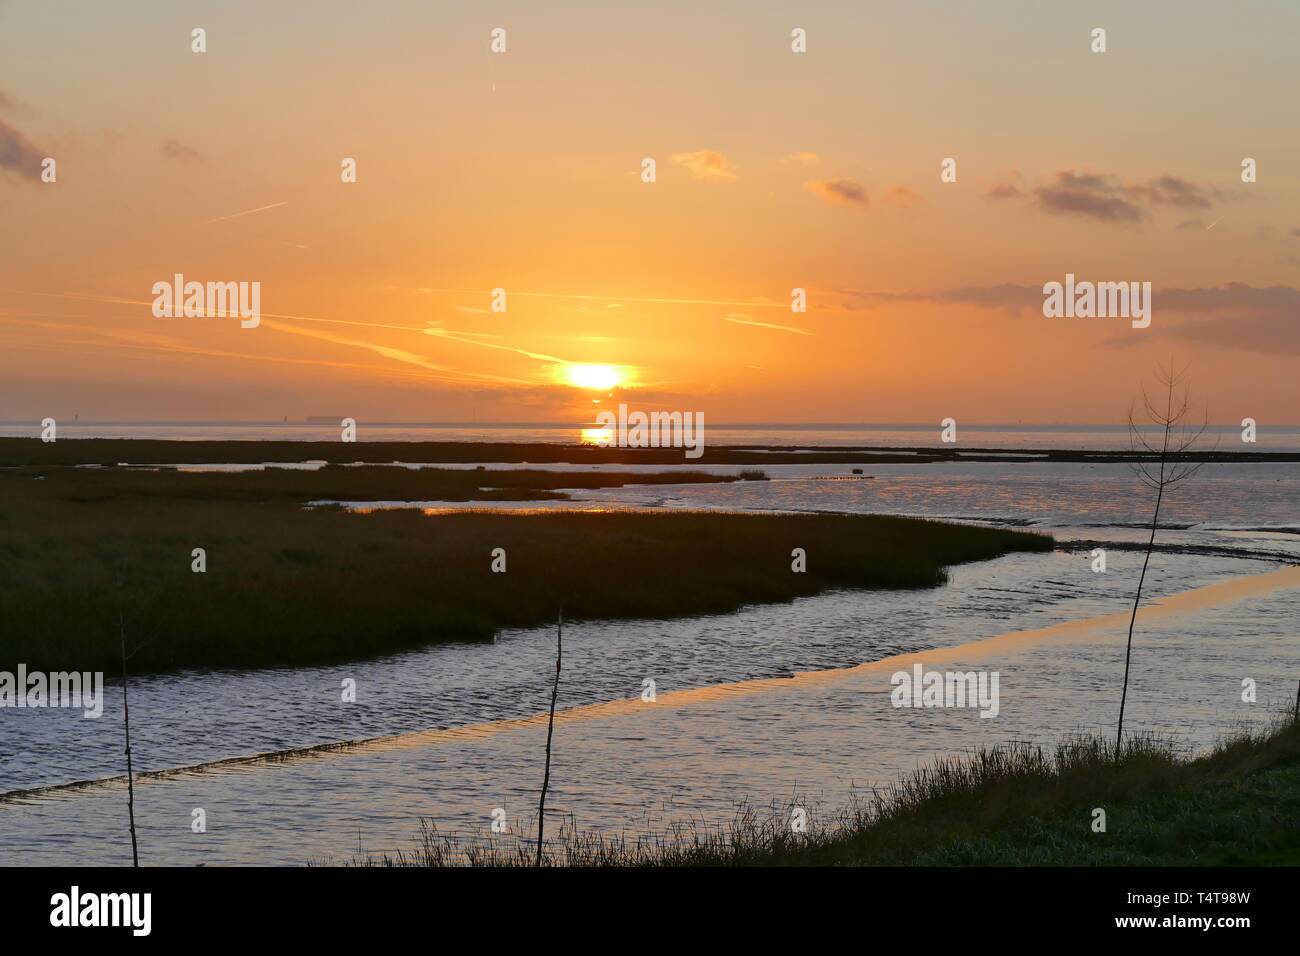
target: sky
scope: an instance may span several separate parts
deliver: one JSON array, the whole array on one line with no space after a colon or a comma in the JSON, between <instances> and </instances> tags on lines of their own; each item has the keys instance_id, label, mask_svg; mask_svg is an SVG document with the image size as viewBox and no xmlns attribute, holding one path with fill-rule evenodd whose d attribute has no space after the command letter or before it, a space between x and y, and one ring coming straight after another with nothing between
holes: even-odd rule
<instances>
[{"instance_id":1,"label":"sky","mask_svg":"<svg viewBox=\"0 0 1300 956\"><path fill-rule=\"evenodd\" d=\"M382 421L585 421L611 405L703 412L709 422L1120 422L1161 363L1182 366L1214 422L1300 423L1300 126L1295 123L1300 5L1290 2L1207 3L861 2L340 2L0 2L0 420L291 420L326 414ZM1151 282L1152 322L1043 316L1043 285L1070 275L1092 282ZM155 317L153 286L180 273L189 281L260 282L260 324L248 329L233 317ZM206 30L206 53L192 52L193 29ZM806 290L807 311L791 311L794 288ZM1255 159L1256 181L1242 182L1243 159ZM940 179L944 159L956 160L956 181ZM505 52L491 50L493 29L505 30ZM1106 52L1094 52L1093 29L1105 29ZM806 35L806 53L792 51L792 30ZM356 182L342 181L346 158L356 160ZM42 181L44 159L55 159L55 182ZM493 311L493 289L505 289L505 311Z\"/></svg>"}]
</instances>

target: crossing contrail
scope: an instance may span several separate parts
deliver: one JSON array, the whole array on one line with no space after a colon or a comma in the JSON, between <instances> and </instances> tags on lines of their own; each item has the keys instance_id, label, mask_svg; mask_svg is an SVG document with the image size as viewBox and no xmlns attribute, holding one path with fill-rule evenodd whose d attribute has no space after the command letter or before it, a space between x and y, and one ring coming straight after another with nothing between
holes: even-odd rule
<instances>
[{"instance_id":1,"label":"crossing contrail","mask_svg":"<svg viewBox=\"0 0 1300 956\"><path fill-rule=\"evenodd\" d=\"M288 205L288 201L284 201L276 203L208 220L200 224L210 224L235 218L282 206Z\"/></svg>"}]
</instances>

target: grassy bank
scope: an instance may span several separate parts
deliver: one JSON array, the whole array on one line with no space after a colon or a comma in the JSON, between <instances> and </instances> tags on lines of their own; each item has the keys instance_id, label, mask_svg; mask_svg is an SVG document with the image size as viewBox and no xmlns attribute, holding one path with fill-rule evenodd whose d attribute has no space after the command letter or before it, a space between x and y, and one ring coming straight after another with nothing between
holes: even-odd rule
<instances>
[{"instance_id":1,"label":"grassy bank","mask_svg":"<svg viewBox=\"0 0 1300 956\"><path fill-rule=\"evenodd\" d=\"M572 475L541 472L337 467L314 472L274 470L233 475L66 468L0 471L0 668L22 662L34 669L118 670L119 612L125 622L133 671L312 664L370 656L445 641L490 639L497 629L551 623L561 602L569 619L658 617L732 611L746 603L785 601L832 587L929 587L943 582L945 566L1023 550L1049 550L1053 541L1041 535L875 516L585 513L423 515L413 510L356 514L334 509L304 510L302 502L313 499L524 500L563 495L557 488L661 480L660 476ZM794 547L807 551L807 573L790 570ZM191 572L193 548L206 550L206 573ZM492 573L492 551L506 551L506 573ZM673 474L672 481L721 479Z\"/></svg>"},{"instance_id":2,"label":"grassy bank","mask_svg":"<svg viewBox=\"0 0 1300 956\"><path fill-rule=\"evenodd\" d=\"M1187 760L1168 744L1147 738L1131 741L1117 760L1110 740L1074 739L1049 752L1024 746L993 749L927 767L881 793L877 803L852 807L820 823L815 810L807 834L792 834L787 811L744 810L726 827L705 832L697 829L641 840L568 832L548 842L546 858L550 865L607 866L815 866L842 865L1019 866L1166 866L1300 865L1300 726L1288 721L1270 733L1238 736L1198 759ZM359 861L367 865L438 866L464 865L532 866L535 850L526 840L482 840L467 844L443 837L426 824L415 852ZM1106 832L1092 831L1094 807L1106 810Z\"/></svg>"}]
</instances>

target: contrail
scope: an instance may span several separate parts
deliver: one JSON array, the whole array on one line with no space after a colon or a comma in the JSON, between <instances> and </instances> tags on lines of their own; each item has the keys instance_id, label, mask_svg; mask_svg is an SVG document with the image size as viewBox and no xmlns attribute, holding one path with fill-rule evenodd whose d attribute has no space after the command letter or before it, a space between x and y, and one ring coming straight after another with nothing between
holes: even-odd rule
<instances>
[{"instance_id":1,"label":"contrail","mask_svg":"<svg viewBox=\"0 0 1300 956\"><path fill-rule=\"evenodd\" d=\"M508 294L512 296L608 302L612 301L651 304L711 305L759 308L789 308L788 301L772 301L678 298L647 297L557 293L521 291L511 289ZM472 294L486 296L490 294L487 290L479 290L422 287L418 289L404 290L428 294L434 293L445 294Z\"/></svg>"},{"instance_id":2,"label":"contrail","mask_svg":"<svg viewBox=\"0 0 1300 956\"><path fill-rule=\"evenodd\" d=\"M284 201L276 203L208 220L200 224L210 224L235 218L282 206L288 205L288 201Z\"/></svg>"},{"instance_id":3,"label":"contrail","mask_svg":"<svg viewBox=\"0 0 1300 956\"><path fill-rule=\"evenodd\" d=\"M772 323L763 322L733 315L723 316L723 320L737 324L762 328L784 331L811 337L814 333L796 327Z\"/></svg>"},{"instance_id":4,"label":"contrail","mask_svg":"<svg viewBox=\"0 0 1300 956\"><path fill-rule=\"evenodd\" d=\"M415 353L359 340L333 337L267 319L284 319L326 324L422 333L451 341L512 352L544 362L570 364L568 360L515 347L477 341L471 337L476 333L463 333L434 326L411 326L299 315L262 312L262 324L280 331L322 339L339 344L364 348L394 360L419 365L427 370L461 376L473 382L495 382L530 386L537 384L527 380L480 373L469 373L446 367L427 364L427 360ZM76 293L48 293L19 290L0 289L0 293L6 293L71 299L79 301L98 301L112 304L151 305L151 301Z\"/></svg>"}]
</instances>

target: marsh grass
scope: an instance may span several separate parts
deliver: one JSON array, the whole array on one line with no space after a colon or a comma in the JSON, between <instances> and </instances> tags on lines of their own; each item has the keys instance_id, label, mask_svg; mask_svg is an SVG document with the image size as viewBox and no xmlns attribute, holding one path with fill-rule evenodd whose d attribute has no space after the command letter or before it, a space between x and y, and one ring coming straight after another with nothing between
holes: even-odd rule
<instances>
[{"instance_id":1,"label":"marsh grass","mask_svg":"<svg viewBox=\"0 0 1300 956\"><path fill-rule=\"evenodd\" d=\"M732 820L720 827L688 823L634 836L578 830L570 821L546 846L543 859L550 866L666 867L671 866L994 865L1220 865L1300 863L1300 727L1288 718L1267 731L1237 733L1194 760L1171 740L1148 735L1129 737L1117 759L1113 743L1100 737L1072 737L1051 748L1012 744L939 760L834 813L812 812L808 833L793 833L789 823L792 803L767 808L739 805ZM414 849L389 855L358 856L351 863L364 866L533 866L536 842L522 837L468 837L441 833L425 819ZM1107 832L1092 832L1092 809L1106 809Z\"/></svg>"},{"instance_id":2,"label":"marsh grass","mask_svg":"<svg viewBox=\"0 0 1300 956\"><path fill-rule=\"evenodd\" d=\"M144 469L121 467L90 469L29 466L0 470L0 489L21 491L21 481L39 478L45 495L73 503L119 503L128 499L173 499L239 501L260 503L286 501L298 503L315 500L381 501L488 501L563 500L571 497L559 489L587 489L621 487L625 485L724 483L739 480L732 476L682 471L639 474L518 469L410 468L387 465L356 466L330 464L313 471L271 467L260 471L226 472L179 471L173 468Z\"/></svg>"},{"instance_id":3,"label":"marsh grass","mask_svg":"<svg viewBox=\"0 0 1300 956\"><path fill-rule=\"evenodd\" d=\"M502 494L530 499L590 480L605 486L654 476L556 474L552 472L337 467L315 472L277 470L232 474L46 468L40 481L29 471L0 471L0 661L48 670L118 670L116 611L125 605L134 617L132 675L183 668L301 666L374 656L445 641L490 640L499 629L550 624L560 603L571 620L658 618L733 611L746 604L790 600L832 588L923 588L941 584L949 565L1054 547L1050 536L910 519L869 516L694 513L459 513L428 516L410 509L357 514L339 508L303 509L305 499L474 499ZM799 546L808 552L808 573L791 573L791 550ZM491 550L507 551L507 573L491 573ZM193 548L206 549L207 573L191 573Z\"/></svg>"}]
</instances>

